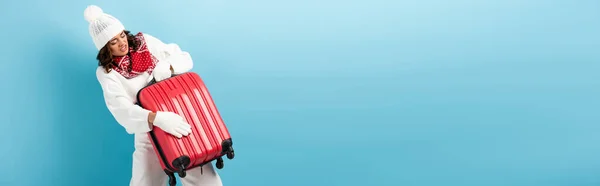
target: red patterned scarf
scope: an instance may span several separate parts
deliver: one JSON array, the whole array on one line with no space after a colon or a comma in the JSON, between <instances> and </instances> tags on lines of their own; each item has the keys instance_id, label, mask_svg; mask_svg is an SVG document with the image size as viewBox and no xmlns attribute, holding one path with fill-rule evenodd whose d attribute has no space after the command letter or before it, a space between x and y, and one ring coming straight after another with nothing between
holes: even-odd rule
<instances>
[{"instance_id":1,"label":"red patterned scarf","mask_svg":"<svg viewBox=\"0 0 600 186\"><path fill-rule=\"evenodd\" d=\"M126 78L130 79L135 77L145 72L152 73L155 66L158 61L150 52L147 47L145 40L141 32L135 35L135 39L140 44L136 50L130 45L128 55L116 57L112 59L118 64L113 67L114 71L115 70ZM131 62L131 70L129 70L130 66Z\"/></svg>"}]
</instances>

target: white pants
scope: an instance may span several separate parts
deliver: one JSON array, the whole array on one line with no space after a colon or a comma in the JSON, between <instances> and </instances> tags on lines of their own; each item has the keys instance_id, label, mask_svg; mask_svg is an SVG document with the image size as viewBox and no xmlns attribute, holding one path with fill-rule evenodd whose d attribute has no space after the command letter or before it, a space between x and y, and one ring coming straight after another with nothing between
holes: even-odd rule
<instances>
[{"instance_id":1,"label":"white pants","mask_svg":"<svg viewBox=\"0 0 600 186\"><path fill-rule=\"evenodd\" d=\"M149 139L147 134L136 134L135 139L135 150L133 154L132 177L130 181L130 186L167 186L168 176L164 171L161 166L158 158ZM182 186L223 186L220 177L214 168L212 163L208 163L203 166L186 171L186 175L185 178L180 178Z\"/></svg>"}]
</instances>

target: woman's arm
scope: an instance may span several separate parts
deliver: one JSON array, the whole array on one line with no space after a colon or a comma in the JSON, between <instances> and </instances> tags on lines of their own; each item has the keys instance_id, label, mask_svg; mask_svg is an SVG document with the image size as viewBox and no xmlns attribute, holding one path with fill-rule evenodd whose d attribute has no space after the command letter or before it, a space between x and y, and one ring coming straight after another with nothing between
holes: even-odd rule
<instances>
[{"instance_id":1,"label":"woman's arm","mask_svg":"<svg viewBox=\"0 0 600 186\"><path fill-rule=\"evenodd\" d=\"M170 64L172 70L174 74L179 74L190 71L193 67L193 61L190 54L186 51L182 51L178 45L173 43L167 44L158 39L151 35L144 33L144 38L149 49L151 53L157 57L161 62L164 61Z\"/></svg>"},{"instance_id":2,"label":"woman's arm","mask_svg":"<svg viewBox=\"0 0 600 186\"><path fill-rule=\"evenodd\" d=\"M105 101L107 108L119 124L124 127L129 134L150 132L152 129L152 124L156 114L135 104L134 100L128 96L122 84L112 76L104 73L103 69L99 68L97 72L97 78L102 88Z\"/></svg>"}]
</instances>

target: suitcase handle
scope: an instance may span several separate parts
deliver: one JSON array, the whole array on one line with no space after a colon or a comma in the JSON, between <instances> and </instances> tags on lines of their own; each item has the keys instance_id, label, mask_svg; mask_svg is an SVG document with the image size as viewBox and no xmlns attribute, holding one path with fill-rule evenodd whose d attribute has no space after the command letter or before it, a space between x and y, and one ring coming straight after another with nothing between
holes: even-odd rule
<instances>
[{"instance_id":1,"label":"suitcase handle","mask_svg":"<svg viewBox=\"0 0 600 186\"><path fill-rule=\"evenodd\" d=\"M156 82L155 78L153 76L152 80L145 86L149 86L155 84ZM177 74L172 74L170 78L177 76Z\"/></svg>"}]
</instances>

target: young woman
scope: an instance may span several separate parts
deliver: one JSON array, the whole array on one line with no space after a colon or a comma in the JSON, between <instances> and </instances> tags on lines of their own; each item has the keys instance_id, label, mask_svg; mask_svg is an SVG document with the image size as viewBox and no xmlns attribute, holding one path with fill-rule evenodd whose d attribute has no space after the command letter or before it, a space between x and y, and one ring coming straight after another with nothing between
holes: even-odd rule
<instances>
[{"instance_id":1,"label":"young woman","mask_svg":"<svg viewBox=\"0 0 600 186\"><path fill-rule=\"evenodd\" d=\"M126 30L121 22L114 17L103 12L98 6L90 5L84 11L85 18L89 23L89 32L96 47L99 51L97 58L99 66L96 71L97 78L102 88L105 102L108 109L119 124L125 128L126 132L135 136L134 141L135 150L133 154L132 177L130 181L130 186L165 186L167 181L168 177L162 169L147 134L155 126L177 137L187 136L191 131L191 126L180 116L171 112L152 112L142 108L136 104L136 95L138 91L149 83L154 78L157 82L169 78L173 74L179 74L191 70L193 62L188 52L183 51L175 44L165 44L158 39L146 33L133 34ZM194 169L187 171L187 176L180 180L184 186L222 186L221 179L211 164L207 164L200 169Z\"/></svg>"}]
</instances>

